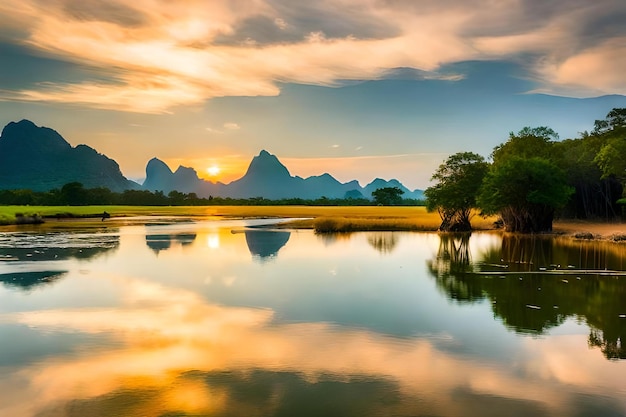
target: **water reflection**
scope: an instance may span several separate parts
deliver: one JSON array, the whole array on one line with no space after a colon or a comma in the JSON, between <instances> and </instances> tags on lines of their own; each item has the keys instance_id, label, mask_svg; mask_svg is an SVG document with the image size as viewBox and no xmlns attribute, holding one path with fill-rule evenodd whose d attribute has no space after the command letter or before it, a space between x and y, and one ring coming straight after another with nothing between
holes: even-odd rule
<instances>
[{"instance_id":1,"label":"water reflection","mask_svg":"<svg viewBox=\"0 0 626 417\"><path fill-rule=\"evenodd\" d=\"M60 262L29 262L29 271L68 271L56 284L29 291L13 291L0 285L0 414L14 417L75 416L284 416L288 415L361 416L487 416L520 415L570 417L599 415L626 416L626 390L623 386L626 361L609 361L604 358L619 354L624 329L605 312L608 303L615 312L624 307L623 278L590 275L570 276L506 273L501 238L496 234L448 235L413 233L393 234L353 233L327 246L312 231L256 230L238 234L249 223L220 223L177 224L150 228L148 235L167 236L171 250L155 258L143 226L121 228L119 249L106 256ZM526 323L512 310L519 305L527 313L563 313L564 324L555 332L542 321ZM545 300L527 300L518 283L540 286L555 298ZM383 240L384 256L373 256L372 243ZM176 250L178 236L189 234L186 250ZM543 337L520 336L530 326ZM555 287L529 279L552 279Z\"/></svg>"},{"instance_id":2,"label":"water reflection","mask_svg":"<svg viewBox=\"0 0 626 417\"><path fill-rule=\"evenodd\" d=\"M130 417L149 415L244 415L257 416L312 415L363 416L388 415L406 416L451 415L460 416L509 415L512 407L520 415L571 415L570 406L576 404L576 416L598 410L603 415L622 415L623 409L619 402L602 396L602 391L619 385L623 375L609 371L608 362L589 359L581 362L581 351L563 349L558 340L530 342L529 350L549 363L560 363L558 368L533 369L532 365L489 367L441 350L426 338L396 339L362 329L343 328L324 323L276 323L270 310L221 306L208 303L195 293L136 280L124 280L127 293L118 309L98 308L81 311L54 309L2 317L44 331L65 331L107 335L118 342L105 348L101 344L87 349L78 349L72 356L54 356L20 368L18 373L5 373L1 385L7 401L1 410L11 416L48 415L80 416L91 415L122 415ZM585 392L583 402L574 394L561 388L563 382ZM599 392L587 390L591 380ZM577 370L570 375L561 368Z\"/></svg>"},{"instance_id":3,"label":"water reflection","mask_svg":"<svg viewBox=\"0 0 626 417\"><path fill-rule=\"evenodd\" d=\"M19 261L35 262L52 260L57 261L71 259L89 259L103 253L117 249L119 245L119 234L114 231L106 233L64 233L60 232L50 233L6 233L0 234L0 262Z\"/></svg>"},{"instance_id":4,"label":"water reflection","mask_svg":"<svg viewBox=\"0 0 626 417\"><path fill-rule=\"evenodd\" d=\"M195 241L196 237L196 233L178 233L174 234L146 234L146 244L152 251L158 255L159 252L165 250L170 249L173 243L177 243L184 247L191 244Z\"/></svg>"},{"instance_id":5,"label":"water reflection","mask_svg":"<svg viewBox=\"0 0 626 417\"><path fill-rule=\"evenodd\" d=\"M399 233L389 232L373 232L368 234L367 241L371 246L382 254L391 253L394 249L398 243L399 237Z\"/></svg>"},{"instance_id":6,"label":"water reflection","mask_svg":"<svg viewBox=\"0 0 626 417\"><path fill-rule=\"evenodd\" d=\"M590 327L589 346L599 347L607 359L626 359L626 347L623 342L626 338L626 276L620 272L608 273L609 270L621 271L623 246L604 242L573 241L568 239L552 239L534 236L503 236L499 244L490 246L480 251L477 261L472 262L467 238L461 236L441 235L439 249L436 256L428 263L430 272L436 279L437 285L451 299L461 303L473 303L486 298L491 301L493 313L509 328L519 333L544 334L551 328L561 325L569 318L583 319Z\"/></svg>"},{"instance_id":7,"label":"water reflection","mask_svg":"<svg viewBox=\"0 0 626 417\"><path fill-rule=\"evenodd\" d=\"M251 254L261 260L266 260L275 257L279 251L289 240L291 232L287 231L266 230L258 229L247 229L244 231L246 243Z\"/></svg>"},{"instance_id":8,"label":"water reflection","mask_svg":"<svg viewBox=\"0 0 626 417\"><path fill-rule=\"evenodd\" d=\"M500 245L492 247L483 254L481 269L486 271L504 267L509 271L522 271L565 270L613 270L622 271L626 270L626 265L624 261L624 249L622 245L604 241L575 240L568 238L555 238L541 235L527 236L504 234Z\"/></svg>"},{"instance_id":9,"label":"water reflection","mask_svg":"<svg viewBox=\"0 0 626 417\"><path fill-rule=\"evenodd\" d=\"M0 274L0 282L7 286L14 287L24 290L29 290L37 286L53 283L63 277L68 271L28 271L26 272L22 272L4 273Z\"/></svg>"},{"instance_id":10,"label":"water reflection","mask_svg":"<svg viewBox=\"0 0 626 417\"><path fill-rule=\"evenodd\" d=\"M111 253L119 248L119 236L116 232L100 233L86 233L82 232L70 233L55 232L51 233L21 233L0 233L0 282L6 286L28 291L37 287L53 283L64 277L67 271L61 263L72 259L84 261L95 258L106 253Z\"/></svg>"}]
</instances>

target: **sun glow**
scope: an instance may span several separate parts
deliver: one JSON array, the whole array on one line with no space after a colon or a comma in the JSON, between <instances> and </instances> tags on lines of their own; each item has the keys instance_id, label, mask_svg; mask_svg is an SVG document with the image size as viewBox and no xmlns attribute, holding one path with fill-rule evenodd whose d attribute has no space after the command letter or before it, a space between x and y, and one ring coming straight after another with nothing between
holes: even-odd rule
<instances>
[{"instance_id":1,"label":"sun glow","mask_svg":"<svg viewBox=\"0 0 626 417\"><path fill-rule=\"evenodd\" d=\"M212 165L206 169L207 174L212 177L216 176L220 173L221 169L217 166L216 165Z\"/></svg>"}]
</instances>

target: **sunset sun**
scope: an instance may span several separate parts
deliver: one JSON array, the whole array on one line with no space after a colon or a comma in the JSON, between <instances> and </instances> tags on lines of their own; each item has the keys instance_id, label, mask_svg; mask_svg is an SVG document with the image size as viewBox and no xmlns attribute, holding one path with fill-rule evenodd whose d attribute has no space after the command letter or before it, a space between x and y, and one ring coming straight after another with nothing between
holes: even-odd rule
<instances>
[{"instance_id":1,"label":"sunset sun","mask_svg":"<svg viewBox=\"0 0 626 417\"><path fill-rule=\"evenodd\" d=\"M209 176L217 176L220 172L220 168L214 164L206 169L206 173L207 172Z\"/></svg>"}]
</instances>

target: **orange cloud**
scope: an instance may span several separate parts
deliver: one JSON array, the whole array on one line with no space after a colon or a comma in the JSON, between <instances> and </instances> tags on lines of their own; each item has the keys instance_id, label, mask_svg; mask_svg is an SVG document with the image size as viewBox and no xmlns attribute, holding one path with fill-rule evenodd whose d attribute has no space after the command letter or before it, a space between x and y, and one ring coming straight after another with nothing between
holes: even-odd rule
<instances>
[{"instance_id":1,"label":"orange cloud","mask_svg":"<svg viewBox=\"0 0 626 417\"><path fill-rule=\"evenodd\" d=\"M129 5L125 2L90 3L80 6L71 2L45 2L37 0L6 0L0 6L0 22L27 33L23 42L44 53L108 74L109 82L50 83L18 91L0 93L0 99L76 103L92 107L146 113L170 112L177 106L196 105L211 98L227 96L270 96L279 94L278 82L334 85L339 80L379 79L389 68L408 67L431 71L443 64L465 60L510 58L520 54L538 54L543 57L538 63L555 62L553 66L535 68L549 88L626 93L622 74L626 69L623 59L623 37L618 37L590 49L581 48L577 33L578 23L602 10L601 4L568 9L546 16L530 16L523 3L498 6L490 2L488 7L481 1L440 5L430 2L419 3L344 0L320 3L318 7L297 5L286 6L262 0L248 1L183 1L138 0ZM253 32L243 40L225 39L239 34L245 24L266 17L277 32L272 41L260 42ZM325 19L334 19L346 26L341 33L332 34L333 26L325 23ZM606 58L619 58L606 66ZM308 28L303 15L313 22ZM372 27L380 28L371 34Z\"/></svg>"}]
</instances>

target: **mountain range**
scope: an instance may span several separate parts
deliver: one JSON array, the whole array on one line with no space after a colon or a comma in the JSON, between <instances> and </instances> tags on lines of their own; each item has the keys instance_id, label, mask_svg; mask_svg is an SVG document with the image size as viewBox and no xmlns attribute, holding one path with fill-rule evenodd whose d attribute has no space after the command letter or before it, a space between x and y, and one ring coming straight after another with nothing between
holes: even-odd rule
<instances>
[{"instance_id":1,"label":"mountain range","mask_svg":"<svg viewBox=\"0 0 626 417\"><path fill-rule=\"evenodd\" d=\"M263 149L259 154L253 158L244 176L228 184L210 182L199 178L196 171L191 168L180 166L174 172L161 160L154 158L148 162L146 169L146 179L142 186L146 189L153 191L161 190L166 193L173 190L188 193L193 192L202 197L215 196L237 198L244 198L261 197L269 199L301 198L306 199L316 199L324 196L328 198L371 198L371 193L377 189L387 187L397 187L404 191L403 198L423 199L423 194L422 190L411 191L398 181L394 179L388 181L378 178L362 188L356 179L343 184L327 173L306 178L291 175L289 171L276 157Z\"/></svg>"},{"instance_id":2,"label":"mountain range","mask_svg":"<svg viewBox=\"0 0 626 417\"><path fill-rule=\"evenodd\" d=\"M49 128L37 126L29 120L10 123L4 128L0 137L0 189L30 189L34 191L46 191L74 181L82 183L86 188L105 187L117 192L129 189L142 189L167 193L174 190L186 193L195 193L200 197L216 197L247 198L260 197L268 199L303 198L303 199L360 197L371 198L371 193L381 187L398 187L404 191L403 198L423 199L422 190L411 191L395 179L389 181L378 178L363 187L355 180L343 184L327 173L306 178L292 175L276 156L264 150L253 158L244 176L228 184L211 182L199 178L194 168L179 166L174 172L162 161L156 158L151 159L146 166L146 178L142 186L125 178L116 162L86 145L71 146L60 134Z\"/></svg>"}]
</instances>

